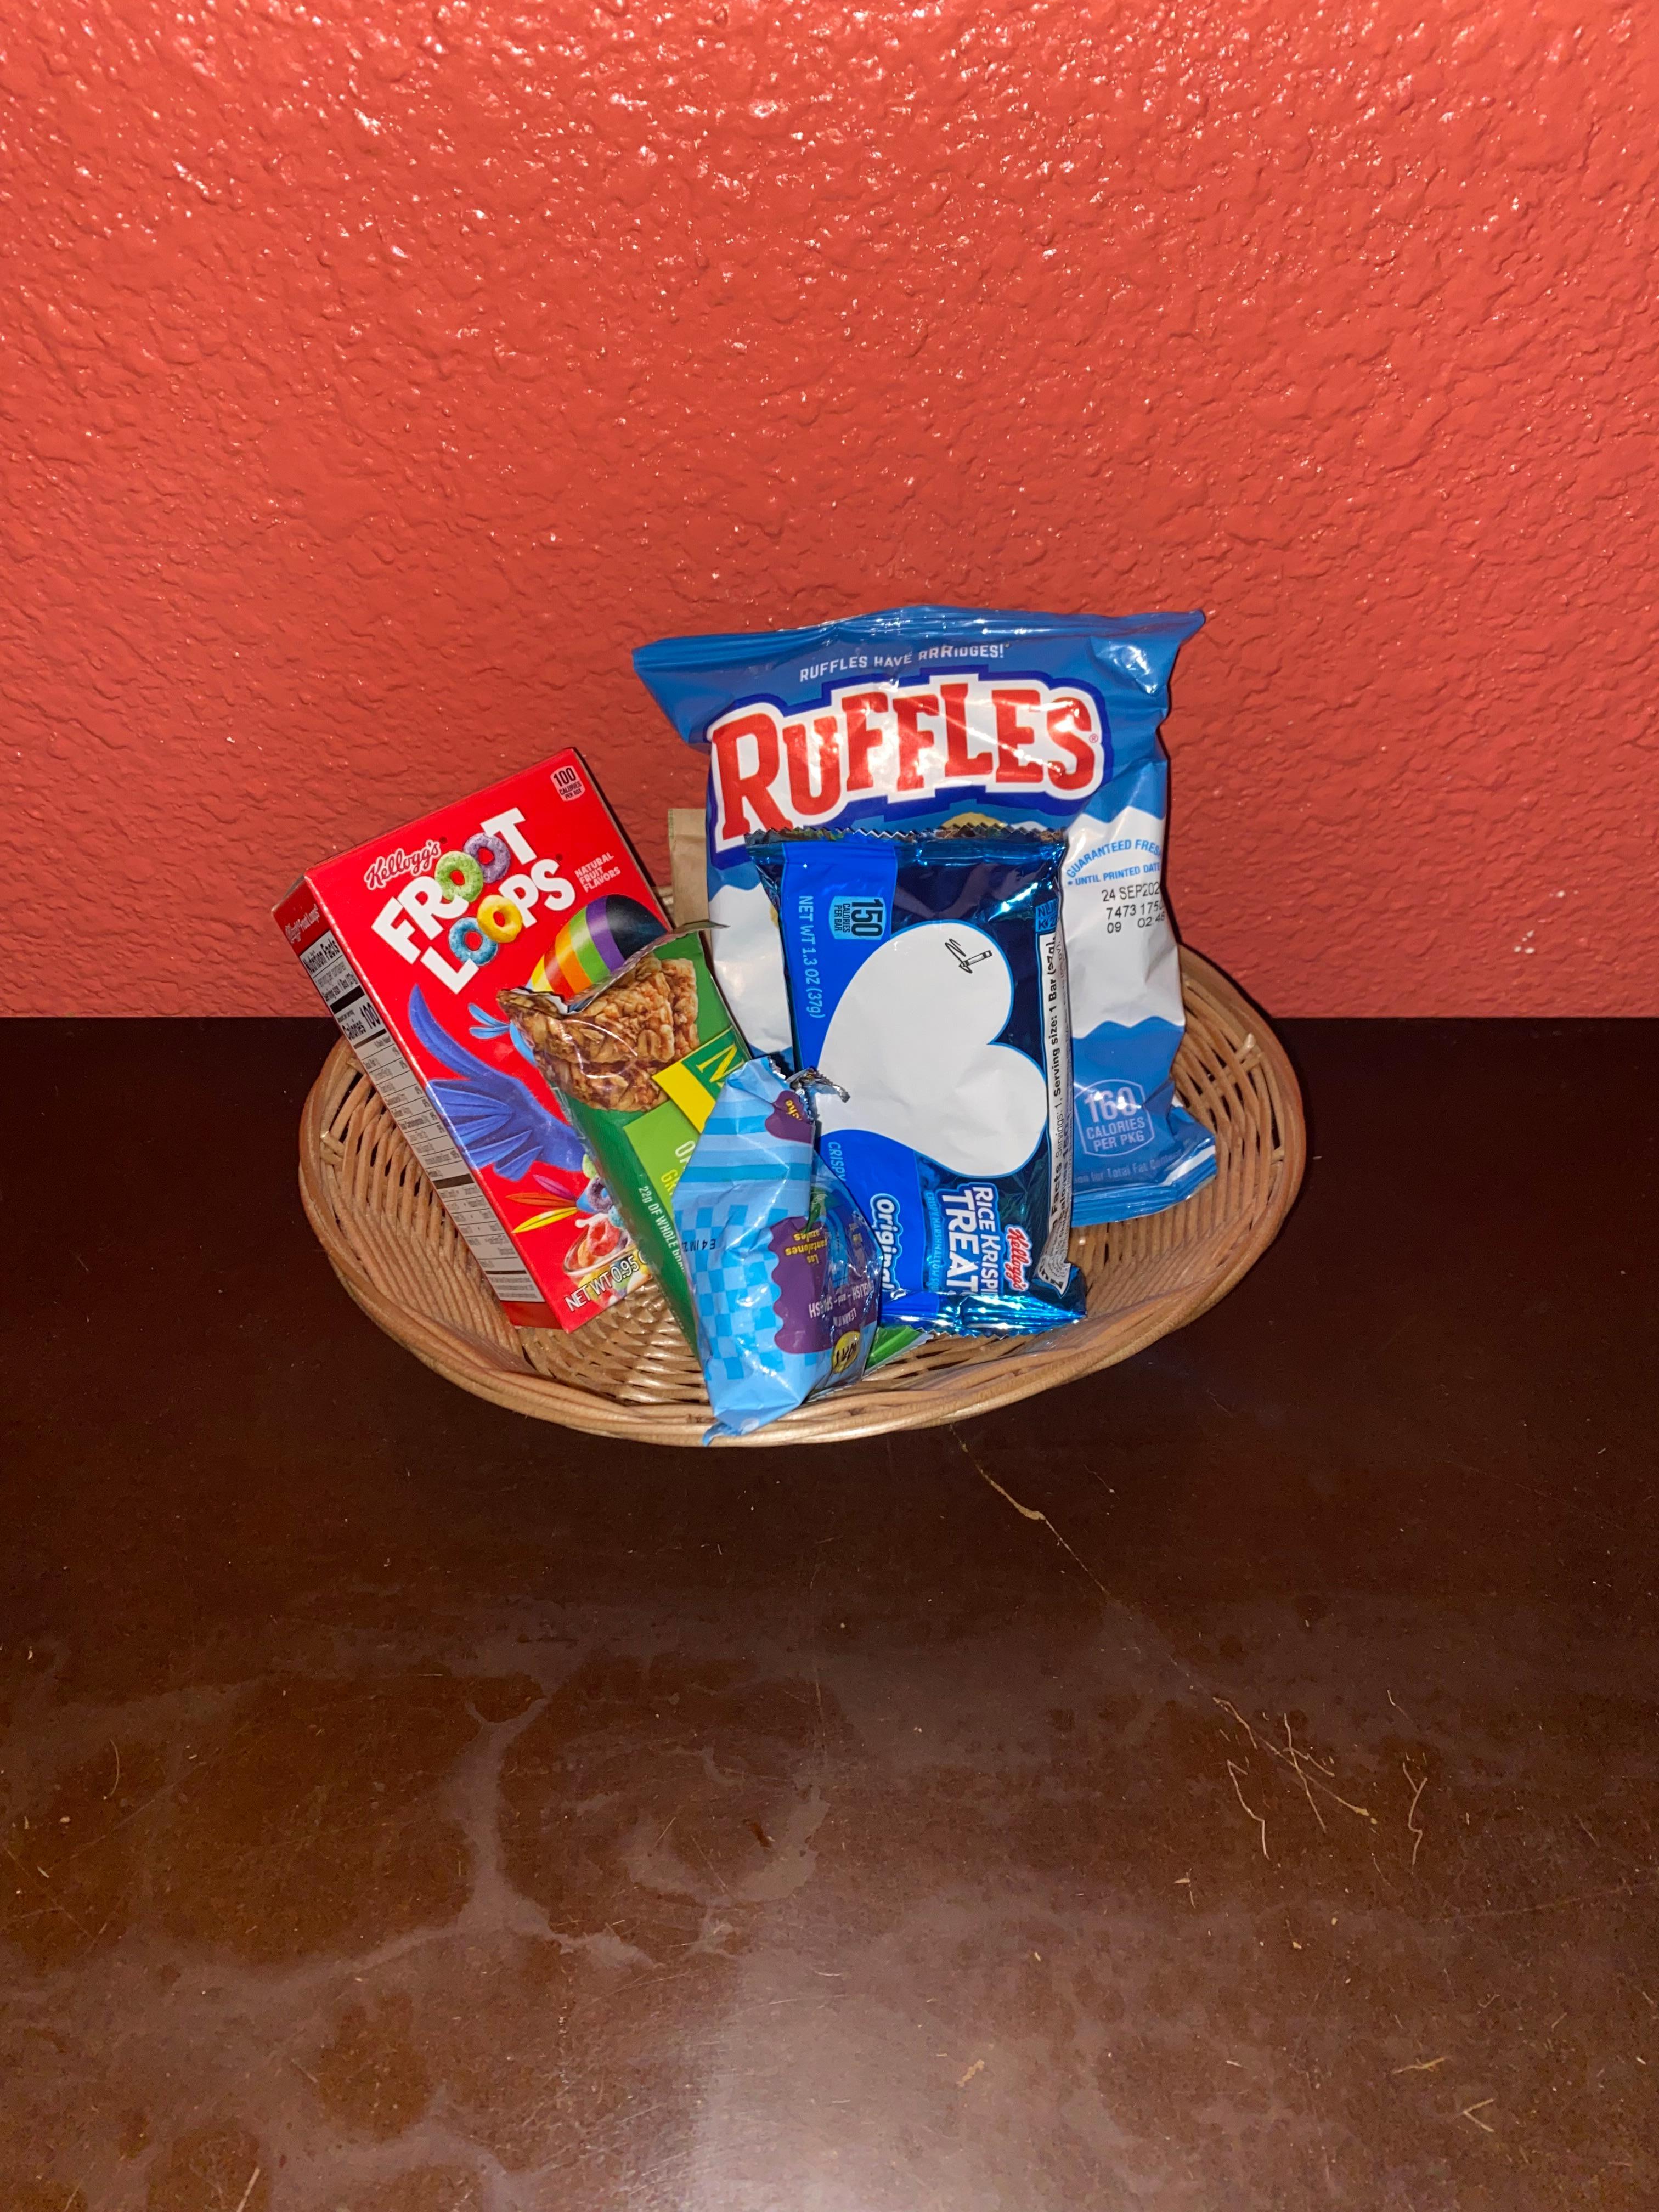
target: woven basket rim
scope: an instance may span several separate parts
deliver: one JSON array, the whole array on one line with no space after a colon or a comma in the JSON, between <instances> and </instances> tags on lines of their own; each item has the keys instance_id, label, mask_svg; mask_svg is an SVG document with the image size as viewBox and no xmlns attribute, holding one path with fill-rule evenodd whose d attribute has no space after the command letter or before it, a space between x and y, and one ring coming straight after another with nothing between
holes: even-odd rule
<instances>
[{"instance_id":1,"label":"woven basket rim","mask_svg":"<svg viewBox=\"0 0 1659 2212\"><path fill-rule=\"evenodd\" d=\"M1268 1199L1214 1274L1143 1303L1011 1345L990 1340L984 1356L883 1382L881 1377L815 1400L753 1437L720 1440L720 1449L765 1448L798 1443L844 1441L976 1416L1127 1358L1200 1315L1231 1291L1275 1238L1297 1194L1306 1162L1306 1136L1300 1091L1288 1058L1266 1018L1215 965L1183 946L1181 954L1183 994L1222 1015L1238 1040L1237 1065L1261 1073L1271 1103L1274 1141ZM343 1039L334 1048L307 1097L301 1121L299 1178L304 1211L340 1282L367 1317L433 1370L474 1395L507 1409L593 1434L672 1444L699 1445L710 1417L706 1406L637 1404L554 1379L392 1295L376 1283L348 1243L329 1194L324 1165L324 1135L343 1073L362 1073Z\"/></svg>"}]
</instances>

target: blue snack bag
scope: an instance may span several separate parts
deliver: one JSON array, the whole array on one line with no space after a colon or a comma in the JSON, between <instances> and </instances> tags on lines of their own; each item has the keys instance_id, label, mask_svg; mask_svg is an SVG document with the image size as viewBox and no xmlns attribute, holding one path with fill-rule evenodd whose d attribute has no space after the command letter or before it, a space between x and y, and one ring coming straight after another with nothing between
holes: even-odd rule
<instances>
[{"instance_id":1,"label":"blue snack bag","mask_svg":"<svg viewBox=\"0 0 1659 2212\"><path fill-rule=\"evenodd\" d=\"M672 1194L673 1213L691 1288L699 1357L716 1420L703 1440L749 1434L789 1412L817 1390L854 1382L863 1371L875 1333L880 1303L880 1261L874 1238L840 1179L817 1158L813 1115L786 1079L763 1060L738 1067L726 1083Z\"/></svg>"},{"instance_id":2,"label":"blue snack bag","mask_svg":"<svg viewBox=\"0 0 1659 2212\"><path fill-rule=\"evenodd\" d=\"M750 854L778 907L797 1056L836 1088L819 1102L820 1149L867 1218L882 1255L884 1320L946 1334L1031 1334L1079 1317L1085 1285L1069 1260L1073 1110L1066 952L1060 917L1062 838L1017 831L933 835L841 834L750 839Z\"/></svg>"},{"instance_id":3,"label":"blue snack bag","mask_svg":"<svg viewBox=\"0 0 1659 2212\"><path fill-rule=\"evenodd\" d=\"M1097 1224L1159 1211L1197 1190L1215 1174L1214 1139L1176 1099L1170 1071L1184 1027L1178 952L1162 893L1168 766L1158 735L1176 651L1203 622L1199 612L1106 617L922 605L896 608L795 630L665 639L635 651L635 667L682 736L708 754L708 859L714 968L725 996L755 1052L787 1049L788 1008L775 916L744 841L750 834L807 829L929 830L966 820L981 827L1029 826L1064 834L1063 907L1070 978L1073 1073L1074 1221Z\"/></svg>"}]
</instances>

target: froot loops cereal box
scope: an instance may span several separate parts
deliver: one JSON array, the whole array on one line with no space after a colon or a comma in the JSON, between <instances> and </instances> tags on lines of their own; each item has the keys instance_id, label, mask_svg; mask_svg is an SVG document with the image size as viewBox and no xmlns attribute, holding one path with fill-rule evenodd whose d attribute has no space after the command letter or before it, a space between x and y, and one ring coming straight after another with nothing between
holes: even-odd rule
<instances>
[{"instance_id":1,"label":"froot loops cereal box","mask_svg":"<svg viewBox=\"0 0 1659 2212\"><path fill-rule=\"evenodd\" d=\"M275 908L276 920L514 1324L573 1329L617 1303L647 1272L598 1163L498 1002L501 989L523 988L571 1000L594 989L668 932L669 925L640 863L579 754L570 750L308 871Z\"/></svg>"}]
</instances>

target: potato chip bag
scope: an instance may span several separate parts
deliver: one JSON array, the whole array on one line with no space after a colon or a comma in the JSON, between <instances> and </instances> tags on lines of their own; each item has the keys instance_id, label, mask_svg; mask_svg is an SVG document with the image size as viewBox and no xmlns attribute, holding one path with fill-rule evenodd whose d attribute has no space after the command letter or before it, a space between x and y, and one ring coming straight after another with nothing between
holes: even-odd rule
<instances>
[{"instance_id":1,"label":"potato chip bag","mask_svg":"<svg viewBox=\"0 0 1659 2212\"><path fill-rule=\"evenodd\" d=\"M715 970L735 1016L757 1053L789 1047L788 1007L775 918L745 842L751 834L809 829L934 830L951 823L1056 830L1066 837L1062 897L1070 970L1075 1222L1093 1224L1155 1212L1191 1194L1216 1172L1213 1138L1176 1099L1170 1071L1184 1025L1177 947L1161 892L1168 769L1158 735L1176 653L1203 621L1197 612L1105 617L921 605L893 609L794 630L666 639L636 651L635 667L682 736L708 754L708 865Z\"/></svg>"}]
</instances>

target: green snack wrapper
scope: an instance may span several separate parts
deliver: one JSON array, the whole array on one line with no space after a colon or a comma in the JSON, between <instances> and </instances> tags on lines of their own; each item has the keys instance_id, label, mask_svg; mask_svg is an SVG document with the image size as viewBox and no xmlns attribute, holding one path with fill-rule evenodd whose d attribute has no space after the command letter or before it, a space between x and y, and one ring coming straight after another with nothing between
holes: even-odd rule
<instances>
[{"instance_id":1,"label":"green snack wrapper","mask_svg":"<svg viewBox=\"0 0 1659 2212\"><path fill-rule=\"evenodd\" d=\"M672 1194L727 1076L750 1056L713 979L698 933L662 939L627 962L610 982L572 1002L528 988L502 991L498 1002L529 1044L538 1067L580 1134L626 1225L690 1344L696 1348L695 1316L672 1208Z\"/></svg>"},{"instance_id":2,"label":"green snack wrapper","mask_svg":"<svg viewBox=\"0 0 1659 2212\"><path fill-rule=\"evenodd\" d=\"M878 1328L865 1368L866 1373L873 1371L915 1345L926 1340L927 1332L903 1324L884 1325Z\"/></svg>"}]
</instances>

